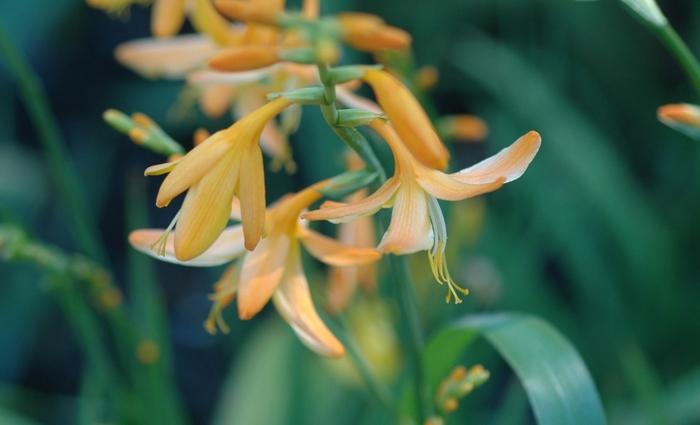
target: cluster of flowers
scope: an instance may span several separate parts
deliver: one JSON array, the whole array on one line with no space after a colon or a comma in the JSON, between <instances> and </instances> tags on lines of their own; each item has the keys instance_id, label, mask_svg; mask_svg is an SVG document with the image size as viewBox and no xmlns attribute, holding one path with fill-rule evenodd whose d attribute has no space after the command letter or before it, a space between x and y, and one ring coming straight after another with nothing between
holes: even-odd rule
<instances>
[{"instance_id":1,"label":"cluster of flowers","mask_svg":"<svg viewBox=\"0 0 700 425\"><path fill-rule=\"evenodd\" d=\"M198 132L193 149L183 155L154 123L139 115L131 119L111 111L106 118L141 143L171 155L168 162L147 168L146 175L166 175L158 193L155 205L165 207L181 194L185 194L183 204L168 229L142 229L129 235L132 246L161 260L193 266L214 266L231 263L215 287L214 306L206 325L209 330L227 329L220 312L236 298L240 318L251 319L270 301L308 347L325 356L342 356L345 349L320 318L314 306L300 256L301 245L317 259L341 271L336 274L343 295L336 297L337 308L347 302L349 291L384 254L404 255L426 250L435 279L447 287L447 302L468 292L455 283L448 270L445 255L447 230L438 200L458 201L490 192L521 176L540 148L540 135L532 130L494 156L468 168L447 175L449 153L427 115L410 90L394 74L377 66L334 66L339 60L342 43L365 52L407 49L411 42L410 35L372 15L351 12L320 18L318 0L305 0L299 13L286 11L282 0L154 0L152 27L154 39L132 41L117 48L116 57L125 65L147 77L183 78L196 89L203 112L216 117L232 107L238 120L228 128L212 134ZM360 153L346 174L318 182L266 207L263 151L289 170L294 169L287 138L299 125L301 105L319 105L331 128ZM387 144L393 155L395 172L370 194L366 187L381 177L362 148L363 135L354 128L366 125ZM376 248L371 246L374 231L369 216L384 208L392 208L389 225ZM307 222L318 220L345 223L336 241L309 228ZM346 202L326 201L317 209L307 210L334 188L351 185ZM95 6L115 11L146 0L88 0ZM199 34L175 36L187 16ZM370 85L377 103L353 92L363 83ZM369 179L353 179L364 163ZM229 226L231 219L241 224Z\"/></svg>"}]
</instances>

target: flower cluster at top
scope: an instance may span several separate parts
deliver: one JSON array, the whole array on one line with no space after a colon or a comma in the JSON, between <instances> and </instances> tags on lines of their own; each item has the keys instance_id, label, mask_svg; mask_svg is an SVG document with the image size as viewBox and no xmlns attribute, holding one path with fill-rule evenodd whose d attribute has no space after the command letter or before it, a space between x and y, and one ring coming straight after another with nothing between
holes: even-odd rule
<instances>
[{"instance_id":1,"label":"flower cluster at top","mask_svg":"<svg viewBox=\"0 0 700 425\"><path fill-rule=\"evenodd\" d=\"M250 320L271 300L304 343L319 354L341 357L345 349L320 318L313 304L300 256L301 247L333 269L335 294L329 297L338 309L347 302L349 291L361 280L373 280L371 268L384 254L404 255L426 250L435 279L447 288L447 301L459 302L467 292L450 277L445 256L447 229L438 200L457 201L491 192L522 175L538 151L541 140L538 132L530 131L497 154L466 169L448 174L449 153L424 109L400 78L378 65L339 65L343 44L365 52L405 51L411 44L411 35L371 15L356 12L320 17L318 0L305 0L299 13L285 10L284 0L87 0L92 6L119 12L133 3L153 3L152 32L156 38L129 42L116 48L117 60L145 77L182 78L196 90L202 111L214 117L233 109L236 120L231 126L211 134L199 130L195 137L195 147L187 153L143 113L129 117L111 109L104 115L107 121L138 143L168 157L168 162L147 168L146 175L165 175L156 199L157 207L165 207L182 194L182 205L167 229L141 229L129 235L132 246L161 260L192 266L213 266L230 264L215 287L213 308L205 327L212 332L226 329L220 311L236 299L239 317ZM294 169L288 138L300 125L301 105L317 105L331 129L357 154L349 160L348 171L266 205L263 153L272 156L273 163ZM394 172L388 178L360 128L365 127L384 141L393 154ZM379 243L374 247L374 225L369 217L383 208L391 208L391 219ZM308 222L318 220L342 223L336 240L309 229ZM369 85L377 102L354 93L363 83ZM198 34L176 35L187 17ZM316 209L308 210L324 198L329 198Z\"/></svg>"}]
</instances>

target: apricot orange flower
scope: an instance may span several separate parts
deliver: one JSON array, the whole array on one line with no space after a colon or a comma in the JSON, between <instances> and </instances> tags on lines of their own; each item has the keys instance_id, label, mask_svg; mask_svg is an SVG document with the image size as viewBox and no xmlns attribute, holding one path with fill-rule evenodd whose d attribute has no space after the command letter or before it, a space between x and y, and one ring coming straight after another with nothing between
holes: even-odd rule
<instances>
[{"instance_id":1,"label":"apricot orange flower","mask_svg":"<svg viewBox=\"0 0 700 425\"><path fill-rule=\"evenodd\" d=\"M310 220L329 220L333 222L350 221L362 216L373 214L382 207L393 206L390 224L378 247L379 251L401 255L428 250L432 271L439 284L448 284L447 302L454 296L456 302L461 302L458 292L467 293L454 282L448 271L445 256L447 235L445 222L437 199L456 201L476 196L493 191L521 176L539 149L541 138L537 132L531 131L497 154L473 166L452 174L447 174L421 164L410 152L390 123L379 120L371 122L371 127L384 138L392 151L395 162L395 174L375 192L359 202L349 203L325 202L320 209L306 213L304 217Z\"/></svg>"},{"instance_id":2,"label":"apricot orange flower","mask_svg":"<svg viewBox=\"0 0 700 425\"><path fill-rule=\"evenodd\" d=\"M345 245L307 228L298 217L302 211L322 196L318 189L325 183L321 182L293 195L285 197L269 208L267 213L266 230L267 237L250 253L243 249L241 225L233 226L224 231L214 244L201 255L188 261L182 261L177 257L174 237L168 236L163 257L151 248L160 238L162 230L146 229L133 232L129 239L134 248L165 261L195 266L206 266L223 264L241 256L240 273L232 268L227 269L225 275L217 285L213 315L209 318L208 329L215 329L213 322L218 320L222 305L230 303L235 295L238 299L238 312L242 319L251 319L272 299L278 311L290 325L304 343L319 354L335 357L344 355L344 347L324 324L315 310L301 262L300 244L304 246L311 255L329 265L341 267L362 265L378 261L382 254L372 248L357 248Z\"/></svg>"},{"instance_id":3,"label":"apricot orange flower","mask_svg":"<svg viewBox=\"0 0 700 425\"><path fill-rule=\"evenodd\" d=\"M392 122L396 132L411 153L426 166L438 169L446 168L449 158L449 153L439 138L427 115L413 95L398 79L385 71L374 69L369 69L362 78L371 86L382 109Z\"/></svg>"},{"instance_id":4,"label":"apricot orange flower","mask_svg":"<svg viewBox=\"0 0 700 425\"><path fill-rule=\"evenodd\" d=\"M168 206L171 200L183 192L188 191L177 218L174 247L176 257L181 260L190 260L200 255L215 242L228 222L233 196L237 195L241 200L241 214L246 248L252 250L261 238L265 221L265 191L262 155L258 142L266 124L291 103L287 100L279 98L254 111L228 128L215 133L184 156L176 161L151 167L145 172L152 175L168 173L160 188L156 201L158 207Z\"/></svg>"}]
</instances>

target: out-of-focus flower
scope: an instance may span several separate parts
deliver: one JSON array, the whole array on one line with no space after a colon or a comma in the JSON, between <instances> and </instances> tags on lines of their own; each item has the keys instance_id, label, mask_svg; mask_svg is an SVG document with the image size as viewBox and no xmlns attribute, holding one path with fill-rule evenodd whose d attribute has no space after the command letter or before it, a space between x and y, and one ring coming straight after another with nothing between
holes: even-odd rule
<instances>
[{"instance_id":1,"label":"out-of-focus flower","mask_svg":"<svg viewBox=\"0 0 700 425\"><path fill-rule=\"evenodd\" d=\"M446 116L440 118L437 125L440 133L443 137L452 139L456 141L473 142L478 142L484 140L488 134L488 125L479 117L471 115L462 114Z\"/></svg>"},{"instance_id":2,"label":"out-of-focus flower","mask_svg":"<svg viewBox=\"0 0 700 425\"><path fill-rule=\"evenodd\" d=\"M423 90L430 90L438 83L439 79L439 73L436 67L430 65L426 65L418 69L415 75L414 79L416 86Z\"/></svg>"},{"instance_id":3,"label":"out-of-focus flower","mask_svg":"<svg viewBox=\"0 0 700 425\"><path fill-rule=\"evenodd\" d=\"M338 267L354 266L376 262L382 255L374 248L358 248L345 245L307 228L299 219L301 212L323 195L318 191L326 182L321 182L295 194L283 198L268 209L265 228L267 237L251 252L243 250L243 233L240 225L229 227L202 255L182 262L176 254L176 240L168 234L162 256L151 248L161 239L163 230L144 229L133 232L130 236L130 243L138 250L165 261L195 266L206 266L224 264L242 255L239 274L236 267L229 267L217 284L213 298L215 303L206 327L211 331L223 323L219 316L222 309L237 296L239 316L243 319L251 319L272 299L277 309L305 344L320 354L334 357L343 356L344 348L321 320L314 308L307 281L301 264L300 245L304 246L310 254L324 263Z\"/></svg>"},{"instance_id":4,"label":"out-of-focus flower","mask_svg":"<svg viewBox=\"0 0 700 425\"><path fill-rule=\"evenodd\" d=\"M241 199L241 213L246 247L251 250L256 246L262 235L265 219L265 188L262 155L258 142L266 124L291 103L287 99L279 98L254 111L228 128L215 133L176 162L160 165L147 169L146 174L168 174L161 186L156 201L158 207L167 206L173 198L185 191L188 191L179 213L175 230L175 254L179 260L190 260L202 254L219 237L229 218L232 200L235 194Z\"/></svg>"},{"instance_id":5,"label":"out-of-focus flower","mask_svg":"<svg viewBox=\"0 0 700 425\"><path fill-rule=\"evenodd\" d=\"M309 212L304 215L308 220L329 220L333 222L350 221L362 216L373 214L382 207L393 206L391 222L378 247L383 252L401 255L428 250L431 267L437 282L448 285L447 301L454 297L456 302L462 302L458 294L468 292L453 281L447 268L445 253L447 234L445 222L437 199L456 201L476 196L496 190L504 184L520 177L534 157L540 147L541 139L537 132L531 131L497 154L473 166L449 175L420 163L407 148L391 124L381 120L375 120L370 125L387 142L394 156L395 174L378 190L361 201L350 203L325 202L319 210Z\"/></svg>"},{"instance_id":6,"label":"out-of-focus flower","mask_svg":"<svg viewBox=\"0 0 700 425\"><path fill-rule=\"evenodd\" d=\"M680 104L672 104L664 105L658 108L657 115L659 120L666 125L695 139L700 139L700 107L696 105L682 103Z\"/></svg>"},{"instance_id":7,"label":"out-of-focus flower","mask_svg":"<svg viewBox=\"0 0 700 425\"><path fill-rule=\"evenodd\" d=\"M481 365L472 366L468 371L464 366L460 365L453 370L448 377L443 380L438 388L435 399L436 404L439 410L446 414L453 412L459 407L459 400L469 395L476 388L484 384L490 378L490 373Z\"/></svg>"},{"instance_id":8,"label":"out-of-focus flower","mask_svg":"<svg viewBox=\"0 0 700 425\"><path fill-rule=\"evenodd\" d=\"M342 40L355 49L370 52L388 49L403 49L409 46L411 42L411 36L406 32L398 28L387 25L379 16L363 13L348 12L338 14L336 18L339 24Z\"/></svg>"},{"instance_id":9,"label":"out-of-focus flower","mask_svg":"<svg viewBox=\"0 0 700 425\"><path fill-rule=\"evenodd\" d=\"M439 138L427 115L413 95L400 81L386 71L371 69L366 72L363 78L372 88L379 104L391 121L402 141L413 155L426 166L438 169L445 169L449 159L449 153Z\"/></svg>"}]
</instances>

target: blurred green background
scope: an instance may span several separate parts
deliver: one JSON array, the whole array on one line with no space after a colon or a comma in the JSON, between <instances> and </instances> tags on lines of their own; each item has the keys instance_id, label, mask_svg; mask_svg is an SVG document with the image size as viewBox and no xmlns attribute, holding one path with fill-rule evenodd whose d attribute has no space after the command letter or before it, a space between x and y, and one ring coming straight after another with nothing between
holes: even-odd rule
<instances>
[{"instance_id":1,"label":"blurred green background","mask_svg":"<svg viewBox=\"0 0 700 425\"><path fill-rule=\"evenodd\" d=\"M517 136L535 128L544 138L540 153L523 179L485 198L485 211L479 202L461 203L449 208L451 264L455 278L472 288L472 296L459 306L444 306L442 290L433 283L423 256L416 256L418 292L429 332L451 318L478 311L518 310L535 314L551 322L575 344L591 371L612 424L700 424L700 244L700 145L656 122L655 109L663 103L697 100L682 72L659 42L616 1L448 0L428 2L417 0L322 0L323 13L350 9L375 13L413 34L416 65L436 65L441 79L430 97L440 114L469 112L485 118L492 131L483 144L457 145L453 169L462 168L511 143ZM110 265L130 302L138 303L140 280L157 277L156 296L168 313L165 330L172 346L173 377L188 421L194 424L324 424L382 423L359 383L304 349L271 309L248 323L226 314L232 333L211 337L201 325L209 310L208 295L221 270L201 270L154 263L130 252L125 239L130 229L147 225L165 227L174 210L157 210L151 205L160 179L141 177L144 168L161 159L137 148L102 122L101 111L111 107L148 113L176 138L188 145L195 127L222 128L228 122L207 120L180 95L182 83L146 81L118 65L111 54L118 43L148 35L149 9L135 6L127 18L114 19L75 0L24 0L0 5L0 24L41 77L86 197L88 209L98 225ZM91 409L80 351L63 315L47 292L43 274L32 266L0 263L0 423L74 424ZM74 253L80 251L71 222L13 80L0 60L0 220L21 226L31 235ZM482 363L493 373L490 381L462 403L452 423L516 424L533 422L523 390L502 360L484 344L468 352L467 364ZM314 109L307 109L301 129L292 142L300 172L292 176L268 172L269 200L341 170L340 147ZM700 49L700 4L694 1L660 1L670 21L693 49ZM317 271L312 285L322 294L326 282ZM400 367L400 357L382 367ZM367 59L355 54L347 55L353 62Z\"/></svg>"}]
</instances>

